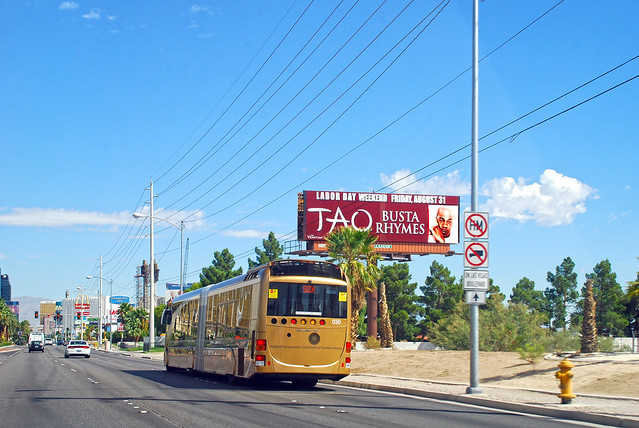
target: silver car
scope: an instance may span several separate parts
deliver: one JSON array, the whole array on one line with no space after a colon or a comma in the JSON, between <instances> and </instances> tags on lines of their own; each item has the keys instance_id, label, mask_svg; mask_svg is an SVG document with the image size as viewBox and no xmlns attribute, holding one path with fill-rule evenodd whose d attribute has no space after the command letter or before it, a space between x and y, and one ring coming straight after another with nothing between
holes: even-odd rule
<instances>
[{"instance_id":1,"label":"silver car","mask_svg":"<svg viewBox=\"0 0 639 428\"><path fill-rule=\"evenodd\" d=\"M71 340L66 347L64 357L68 358L71 356L83 356L86 358L90 358L90 354L91 348L87 341L81 340Z\"/></svg>"}]
</instances>

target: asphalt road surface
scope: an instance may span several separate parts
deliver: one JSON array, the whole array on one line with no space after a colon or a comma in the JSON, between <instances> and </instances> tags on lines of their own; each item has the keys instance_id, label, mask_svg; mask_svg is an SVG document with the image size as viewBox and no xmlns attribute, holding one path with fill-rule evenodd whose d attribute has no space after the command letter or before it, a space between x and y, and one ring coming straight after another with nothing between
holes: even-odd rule
<instances>
[{"instance_id":1,"label":"asphalt road surface","mask_svg":"<svg viewBox=\"0 0 639 428\"><path fill-rule=\"evenodd\" d=\"M80 357L65 359L63 346L47 346L44 353L29 353L24 346L13 352L0 352L0 413L3 426L129 427L134 426L175 427L275 427L279 428L306 427L383 427L396 426L419 427L457 427L480 426L503 427L536 427L576 426L574 422L507 412L462 404L338 386L321 384L310 390L297 390L287 383L229 385L222 378L184 373L167 373L162 362L93 350L90 360Z\"/></svg>"}]
</instances>

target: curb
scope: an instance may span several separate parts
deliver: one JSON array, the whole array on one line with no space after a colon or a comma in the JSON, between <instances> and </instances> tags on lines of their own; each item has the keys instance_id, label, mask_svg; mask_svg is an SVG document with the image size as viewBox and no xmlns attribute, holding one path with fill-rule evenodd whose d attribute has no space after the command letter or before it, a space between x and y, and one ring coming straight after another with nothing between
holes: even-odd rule
<instances>
[{"instance_id":1,"label":"curb","mask_svg":"<svg viewBox=\"0 0 639 428\"><path fill-rule=\"evenodd\" d=\"M550 408L542 406L506 402L468 395L458 395L447 393L435 392L397 386L380 385L351 381L342 381L321 381L321 383L337 385L410 395L447 401L451 401L511 411L585 422L593 423L612 426L627 427L635 427L639 428L639 420L626 418L618 416L613 416L591 413L587 413L581 410L573 410Z\"/></svg>"}]
</instances>

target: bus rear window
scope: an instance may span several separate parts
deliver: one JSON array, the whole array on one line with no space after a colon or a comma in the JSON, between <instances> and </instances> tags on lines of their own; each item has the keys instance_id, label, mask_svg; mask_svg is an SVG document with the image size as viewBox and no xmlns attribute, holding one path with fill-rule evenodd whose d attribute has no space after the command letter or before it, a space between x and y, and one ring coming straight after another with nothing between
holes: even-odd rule
<instances>
[{"instance_id":1,"label":"bus rear window","mask_svg":"<svg viewBox=\"0 0 639 428\"><path fill-rule=\"evenodd\" d=\"M271 264L270 269L271 276L305 276L324 277L338 279L343 278L339 267L330 263L315 261L316 262L310 261L306 262L295 260L280 260Z\"/></svg>"},{"instance_id":2,"label":"bus rear window","mask_svg":"<svg viewBox=\"0 0 639 428\"><path fill-rule=\"evenodd\" d=\"M347 291L347 287L337 285L298 283L285 283L271 282L269 287L267 311L267 315L272 316L319 316L329 318L346 318L348 306Z\"/></svg>"}]
</instances>

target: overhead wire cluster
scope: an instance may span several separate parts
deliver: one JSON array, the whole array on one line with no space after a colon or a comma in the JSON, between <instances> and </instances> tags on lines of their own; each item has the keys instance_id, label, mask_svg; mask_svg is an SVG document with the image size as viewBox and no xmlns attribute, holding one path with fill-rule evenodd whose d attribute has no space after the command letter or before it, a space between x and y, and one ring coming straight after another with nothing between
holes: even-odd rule
<instances>
[{"instance_id":1,"label":"overhead wire cluster","mask_svg":"<svg viewBox=\"0 0 639 428\"><path fill-rule=\"evenodd\" d=\"M326 165L318 166L298 183L285 182L265 188L308 151L368 93L397 61L445 10L450 1L444 0L427 10L423 10L423 3L410 1L401 7L392 2L381 1L377 7L362 5L356 0L347 5L341 0L326 16L307 38L300 37L309 27L308 12L324 6L310 1L248 80L214 121L179 159L159 175L155 183L160 189L157 196L162 198L162 207L155 212L165 218L193 225L221 214L250 198L251 204L244 210L245 214L224 221L211 233L190 242L195 245L239 224L285 197L295 194L305 185L351 155L435 97L469 71L469 67L435 91L361 141L339 153L324 157ZM143 240L144 220L132 220L123 230L119 238L108 252L109 277L117 277L130 267L131 261L137 256ZM377 191L391 188L394 193L470 158L462 153L468 144L459 147L417 168L407 176L388 184ZM635 76L590 98L484 147L480 151L489 150L600 96L639 77ZM635 60L637 56L494 130L480 139L486 139L627 64ZM561 4L561 0L486 55L482 60L492 55ZM242 196L226 202L224 197L243 184ZM416 175L447 160L447 164L420 177ZM176 235L176 230L170 241L156 259L173 250L169 249ZM208 150L203 154L197 154L197 149L204 141ZM268 78L269 66L279 71L273 79ZM279 236L278 240L296 236L296 230ZM209 170L207 177L196 178L196 173ZM205 215L204 210L214 204L216 210ZM254 248L235 256L244 257L253 253ZM414 181L401 186L397 184L414 176ZM260 192L271 196L265 200L256 196ZM277 62L278 54L292 59ZM292 6L278 25L282 25L292 10ZM135 211L142 209L141 196ZM258 58L257 53L243 72ZM225 128L225 117L230 119L230 125ZM162 226L157 234L171 228ZM256 88L265 81L265 90ZM250 107L241 107L244 98ZM187 277L201 270L198 266ZM227 92L240 81L239 76ZM299 145L302 138L307 141L307 145ZM309 67L316 67L315 72L309 72ZM326 53L332 43L336 47ZM299 41L301 48L292 48ZM305 134L315 132L314 138Z\"/></svg>"}]
</instances>

